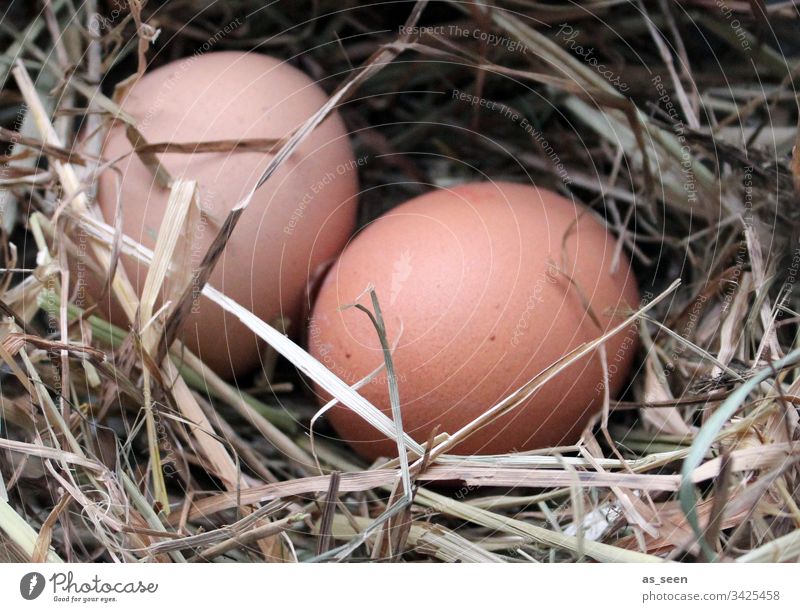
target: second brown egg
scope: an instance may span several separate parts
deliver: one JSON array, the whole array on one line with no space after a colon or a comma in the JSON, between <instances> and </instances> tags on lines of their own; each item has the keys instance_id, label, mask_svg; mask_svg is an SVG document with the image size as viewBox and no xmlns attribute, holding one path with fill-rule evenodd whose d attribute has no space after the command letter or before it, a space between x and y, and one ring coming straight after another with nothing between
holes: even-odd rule
<instances>
[{"instance_id":1,"label":"second brown egg","mask_svg":"<svg viewBox=\"0 0 800 612\"><path fill-rule=\"evenodd\" d=\"M366 227L347 247L324 281L314 308L309 334L311 354L348 383L353 385L384 363L377 332L363 311L341 308L355 300L373 285L381 305L398 380L404 430L422 444L434 432L454 434L578 346L601 336L638 305L639 297L630 264L612 236L589 209L552 192L524 185L486 182L436 190L402 204ZM520 406L463 440L453 451L466 454L500 454L575 443L590 418L602 407L605 380L600 351L595 350L557 375ZM327 413L337 433L367 459L396 455L395 442L386 438L341 404ZM604 345L612 398L623 386L637 349L637 331L633 326L611 337ZM387 378L383 372L359 390L365 398L391 417Z\"/></svg>"}]
</instances>

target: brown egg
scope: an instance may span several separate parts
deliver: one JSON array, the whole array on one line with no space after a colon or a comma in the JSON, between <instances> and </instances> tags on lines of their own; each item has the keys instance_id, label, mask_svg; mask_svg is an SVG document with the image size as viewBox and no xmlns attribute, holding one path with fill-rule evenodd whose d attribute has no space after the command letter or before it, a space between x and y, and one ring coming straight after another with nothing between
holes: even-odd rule
<instances>
[{"instance_id":1,"label":"brown egg","mask_svg":"<svg viewBox=\"0 0 800 612\"><path fill-rule=\"evenodd\" d=\"M354 229L358 188L356 164L343 121L335 114L316 129L256 194L240 221L209 282L268 322L281 315L290 319L297 330L307 280L319 265L337 256ZM140 130L149 143L182 143L221 140L278 139L288 136L324 104L328 96L307 75L280 60L255 53L217 52L176 61L146 74L127 95L122 108L137 119ZM227 152L215 153L165 153L157 155L173 178L195 179L199 184L199 200L205 216L192 228L191 264L197 268L229 211L249 192L272 157L268 152ZM245 374L259 363L259 342L247 328L206 299L202 298L182 330L181 339L217 372L225 376ZM153 248L170 193L158 184L137 155L131 153L115 164L122 176L120 190L124 233ZM118 181L113 170L107 170L99 181L98 201L107 221L113 221L117 204ZM102 155L113 160L132 151L123 127L117 126L109 132ZM138 291L142 291L148 268L134 261L124 260L125 268ZM111 319L123 325L118 309L112 308Z\"/></svg>"},{"instance_id":2,"label":"brown egg","mask_svg":"<svg viewBox=\"0 0 800 612\"><path fill-rule=\"evenodd\" d=\"M452 434L506 397L572 349L599 336L640 300L629 262L622 255L616 273L611 271L616 242L590 210L549 191L511 183L478 183L433 191L404 203L369 225L349 244L324 281L315 305L309 333L311 354L351 385L383 363L377 332L363 311L339 308L354 301L370 284L374 285L383 313L397 375L404 430L419 442L425 442L435 427ZM523 405L465 439L453 451L466 454L497 454L575 443L590 417L602 407L603 373L598 351L558 374ZM365 458L396 455L395 445L341 404L327 413L337 433ZM638 344L635 325L606 342L611 394L617 394L625 380ZM386 376L384 372L360 390L369 401L391 416ZM584 305L587 301L602 326L597 326Z\"/></svg>"}]
</instances>

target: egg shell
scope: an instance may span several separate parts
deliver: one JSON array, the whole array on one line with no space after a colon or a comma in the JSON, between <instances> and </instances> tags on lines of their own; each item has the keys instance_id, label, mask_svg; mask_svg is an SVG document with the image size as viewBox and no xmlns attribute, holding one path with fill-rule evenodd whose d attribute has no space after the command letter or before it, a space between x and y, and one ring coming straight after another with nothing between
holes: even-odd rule
<instances>
[{"instance_id":1,"label":"egg shell","mask_svg":"<svg viewBox=\"0 0 800 612\"><path fill-rule=\"evenodd\" d=\"M575 347L599 337L640 301L628 259L621 253L616 271L611 270L617 243L590 210L549 191L519 184L486 182L436 190L406 202L373 222L352 240L322 283L309 328L310 353L349 384L354 384L384 362L377 333L366 314L355 309L343 309L373 284L381 306L397 375L404 430L422 444L436 427L450 435L508 396ZM524 403L458 444L452 452L467 454L500 454L575 443L591 416L602 408L604 380L600 353L596 351L562 371ZM366 459L396 456L396 446L347 407L338 405L327 413L337 433ZM635 325L611 337L605 344L612 398L624 384L638 345ZM358 391L390 417L387 378L384 371ZM597 325L584 304L588 303L601 326ZM320 392L321 403L330 400Z\"/></svg>"},{"instance_id":2,"label":"egg shell","mask_svg":"<svg viewBox=\"0 0 800 612\"><path fill-rule=\"evenodd\" d=\"M301 304L309 277L322 264L336 257L354 230L358 187L358 170L345 125L336 113L314 130L257 192L240 220L209 282L267 322L284 315L298 330ZM122 108L137 119L139 129L149 143L286 138L328 100L325 92L301 71L275 58L255 53L215 52L176 61L146 74L125 97ZM157 156L173 178L193 179L199 182L199 202L204 214L191 229L191 267L198 267L230 210L250 191L274 155L265 152L227 152L213 153L164 153ZM170 193L160 186L136 154L127 155L114 165L122 174L120 187L114 170L105 171L99 179L98 201L106 221L113 222L117 208L117 191L121 193L124 233L153 249ZM260 362L260 344L247 327L202 296L179 336L212 369L225 376L246 374ZM122 125L115 125L104 143L103 156L111 161L132 151ZM137 292L143 289L148 267L130 259L122 260ZM128 325L119 308L107 304L110 318L117 324Z\"/></svg>"}]
</instances>

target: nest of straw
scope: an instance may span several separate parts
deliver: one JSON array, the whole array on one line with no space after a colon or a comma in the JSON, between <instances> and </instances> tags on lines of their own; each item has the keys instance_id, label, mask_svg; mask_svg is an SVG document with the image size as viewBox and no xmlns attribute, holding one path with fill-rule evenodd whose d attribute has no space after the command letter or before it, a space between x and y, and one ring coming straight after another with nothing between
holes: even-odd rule
<instances>
[{"instance_id":1,"label":"nest of straw","mask_svg":"<svg viewBox=\"0 0 800 612\"><path fill-rule=\"evenodd\" d=\"M799 49L789 36L799 17L791 3L718 3L702 0L591 4L581 8L507 0L477 5L443 2L359 6L356 2L207 3L86 1L73 13L73 3L51 0L43 4L13 2L1 23L3 164L0 365L0 557L28 561L257 561L360 560L508 562L541 561L791 561L800 558L798 300L800 162L791 157L798 119L794 80ZM288 58L326 85L332 98L306 126L282 143L250 143L279 153L265 159L265 182L293 148L336 106L345 118L360 153L372 155L360 178L363 185L395 185L362 203L363 222L425 189L481 177L526 181L576 196L599 212L633 261L645 301L628 319L638 321L642 347L629 389L621 400L610 399L576 446L500 456L453 457L446 436L422 445L407 439L407 458L367 466L344 445L307 435L317 405L298 383L305 376L394 437L403 433L290 339L206 284L203 293L250 325L283 365L238 387L221 380L176 344L160 349L181 320L185 296L176 293L163 313L152 310L193 198L191 187L175 185L166 217L174 228L153 253L106 225L94 212L93 198L103 132L118 113L113 87L148 67L207 50L252 49ZM77 305L67 277L79 248L90 251L91 273L105 283L123 251L150 265L149 283L140 299L117 276L109 285L133 316L158 315L147 329L122 330ZM534 132L451 95L454 90L489 99L530 119ZM216 261L212 251L183 281L203 285ZM517 393L522 398L575 355L569 355ZM234 213L221 229L215 246L223 248L237 221ZM178 143L160 143L143 152L153 157ZM461 481L461 487L436 487L437 480ZM579 351L602 350L602 338ZM162 459L168 452L173 470L165 474ZM476 136L452 139L453 129Z\"/></svg>"}]
</instances>

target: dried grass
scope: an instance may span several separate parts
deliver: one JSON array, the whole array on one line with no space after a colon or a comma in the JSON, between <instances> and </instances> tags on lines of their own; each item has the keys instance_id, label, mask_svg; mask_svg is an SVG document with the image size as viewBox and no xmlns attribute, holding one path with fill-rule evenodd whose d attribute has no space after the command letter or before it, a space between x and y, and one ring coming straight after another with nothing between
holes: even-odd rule
<instances>
[{"instance_id":1,"label":"dried grass","mask_svg":"<svg viewBox=\"0 0 800 612\"><path fill-rule=\"evenodd\" d=\"M596 3L578 11L522 1L494 7L418 2L407 17L376 8L313 2L317 23L284 32L276 25L307 20L305 3L272 4L242 30L216 40L216 49L256 47L290 58L313 48L298 62L332 91L329 102L297 132L279 140L148 143L98 82L142 74L157 26L169 57L183 56L231 18L231 9L218 7L194 24L192 2L145 9L100 30L89 1L74 15L66 2L56 0L1 31L5 114L0 139L11 143L4 156L2 245L0 364L0 556L12 560L82 561L427 560L474 562L711 560L744 562L795 561L800 557L798 406L800 402L798 254L800 155L788 164L778 143L796 139L797 106L793 86L799 63L772 48L780 29L738 37L721 13L683 11L666 3ZM462 429L420 444L403 433L394 391L390 419L278 329L206 283L251 196L335 107L343 113L360 150L372 156L361 178L364 185L395 184L378 198L364 193L364 220L418 192L403 177L443 186L473 178L465 168L571 192L592 206L633 256L645 301L605 336L578 348ZM456 456L449 452L457 442L519 405L543 383L636 319L643 347L631 387L620 402L611 401L576 446L500 456ZM251 329L297 371L405 449L401 459L367 467L342 444L307 436L318 407L291 379L271 380L247 391L222 380L175 340L196 288ZM99 146L112 117L127 124L138 155L173 192L154 252L102 221L92 201L97 174L116 160L101 160ZM170 177L157 160L165 152L181 154L202 151L270 152L263 174L223 224L201 265L190 268L186 231L199 211L194 184ZM75 305L69 282L78 229L88 237L89 271L119 299L132 326L129 332ZM515 123L450 98L455 87L523 112L558 152L570 184L566 185L543 144ZM627 80L632 90L624 95L554 33L565 20ZM122 254L150 266L141 301L117 263ZM526 53L450 33L449 26L487 31L524 46ZM371 315L385 350L387 377L392 380L391 342L383 332L379 297L372 293ZM715 34L716 67L689 37L697 26ZM677 130L654 89L655 74L685 122ZM443 30L417 36L397 28L438 21ZM782 5L766 16L796 22L798 15ZM165 441L171 449L175 475L164 476ZM78 140L73 119L81 115L90 137ZM350 32L330 50L331 32ZM617 30L597 26L597 18L615 22ZM744 25L764 22L741 12ZM743 54L756 71L741 70ZM297 412L279 406L288 396ZM437 480L462 484L436 489Z\"/></svg>"}]
</instances>

